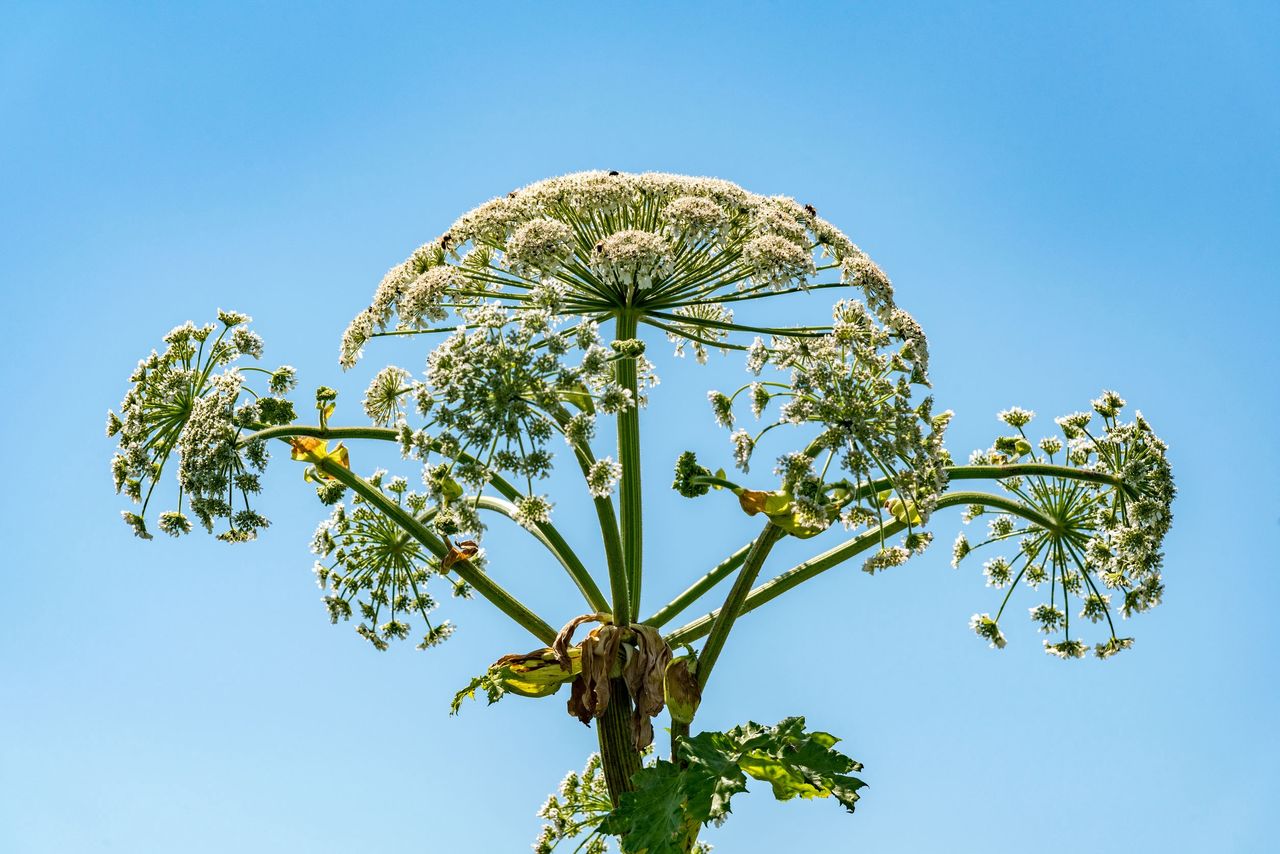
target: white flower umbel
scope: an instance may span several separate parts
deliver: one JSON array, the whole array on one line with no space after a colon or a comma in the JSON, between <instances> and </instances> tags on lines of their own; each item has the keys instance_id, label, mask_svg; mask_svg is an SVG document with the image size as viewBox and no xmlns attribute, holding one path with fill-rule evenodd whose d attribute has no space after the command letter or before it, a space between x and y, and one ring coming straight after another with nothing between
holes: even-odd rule
<instances>
[{"instance_id":1,"label":"white flower umbel","mask_svg":"<svg viewBox=\"0 0 1280 854\"><path fill-rule=\"evenodd\" d=\"M164 471L176 453L178 490L175 509L159 514L160 531L176 537L192 531L192 523L184 511L184 504L208 532L220 518L229 526L218 537L234 543L251 539L270 523L251 506L251 497L260 491L259 474L269 458L264 441L241 442L243 433L269 425L290 423L295 417L293 405L281 396L296 384L295 371L286 365L272 371L254 366L236 366L238 359L259 359L263 351L262 339L245 327L251 318L237 312L219 311L220 329L216 323L197 327L189 322L170 331L164 338L166 349L141 361L130 379L132 386L121 403L120 414L108 413L107 436L118 436L119 447L111 465L116 488L141 506L139 513L125 512L124 519L138 536L150 539L145 517ZM266 388L254 393L248 386L248 379L266 377Z\"/></svg>"},{"instance_id":2,"label":"white flower umbel","mask_svg":"<svg viewBox=\"0 0 1280 854\"><path fill-rule=\"evenodd\" d=\"M893 308L883 323L859 301L844 300L835 305L831 330L823 334L800 329L790 336L774 336L771 348L758 339L747 351L747 369L755 374L772 364L778 375L742 386L731 394L713 391L708 396L716 422L731 431L735 426L734 405L744 396L758 419L778 400L775 420L767 420L754 435L742 428L732 434L735 464L744 471L756 444L768 433L784 425L819 428L804 457L811 464L816 458L824 475L810 483L783 483L797 501L794 511L808 515L818 530L841 518L848 524L879 524L900 517L912 528L926 522L944 485L947 457L941 441L950 413L933 414L932 398L914 399L914 387L927 382L927 348L921 328L903 311ZM883 484L873 490L858 487L875 482Z\"/></svg>"},{"instance_id":3,"label":"white flower umbel","mask_svg":"<svg viewBox=\"0 0 1280 854\"><path fill-rule=\"evenodd\" d=\"M439 561L427 554L420 543L357 493L353 495L351 508L337 503L329 517L320 523L312 542L312 551L320 558L314 569L331 622L358 617L357 632L379 650L386 650L390 641L407 638L414 631L413 622L421 620L419 649L434 647L451 636L455 627L448 621L433 620L431 615L438 605L427 588L436 577L449 578L455 595L469 595L466 585L448 576ZM378 471L368 481L395 502L422 519L430 518L436 511L427 507L427 496L409 491L403 478L385 479L385 472ZM481 555L475 555L471 562L483 561Z\"/></svg>"},{"instance_id":4,"label":"white flower umbel","mask_svg":"<svg viewBox=\"0 0 1280 854\"><path fill-rule=\"evenodd\" d=\"M539 182L492 200L463 215L444 233L421 247L384 277L369 306L352 321L342 339L341 364L350 368L360 357L367 342L375 336L424 332L451 319L463 326L469 323L458 311L490 298L517 312L529 303L537 283L550 278L562 284L565 296L555 313L597 321L616 316L618 309L635 309L642 322L691 343L700 358L709 344L733 349L744 346L728 340L734 332L751 332L753 327L736 323L725 303L817 287L859 288L875 316L887 322L894 306L889 279L844 234L793 199L756 195L723 180L654 173L641 174L585 172Z\"/></svg>"},{"instance_id":5,"label":"white flower umbel","mask_svg":"<svg viewBox=\"0 0 1280 854\"><path fill-rule=\"evenodd\" d=\"M983 564L990 587L1008 588L995 619L999 619L1019 583L1035 588L1047 583L1050 600L1029 608L1032 619L1045 634L1064 633L1060 641L1045 641L1046 653L1065 659L1080 658L1089 648L1072 635L1072 615L1078 624L1105 626L1109 635L1094 647L1095 655L1104 659L1132 646L1132 638L1117 636L1112 601L1118 597L1120 615L1125 618L1158 605L1163 597L1162 542L1171 522L1171 505L1175 492L1165 446L1139 413L1129 424L1117 420L1126 402L1109 390L1093 402L1093 412L1078 412L1055 419L1064 436L1046 438L1037 443L1044 456L1036 456L1023 431L1035 414L1015 406L998 414L999 419L1016 431L1016 435L999 437L990 449L976 452L971 459L976 465L1001 466L1018 463L1045 468L1028 475L1002 478L999 483L1027 512L1019 518L1003 512L990 521L988 539L972 548L999 542L1018 546L1013 559L995 558ZM1065 442L1070 462L1093 478L1086 480L1055 473L1052 457L1063 449Z\"/></svg>"}]
</instances>

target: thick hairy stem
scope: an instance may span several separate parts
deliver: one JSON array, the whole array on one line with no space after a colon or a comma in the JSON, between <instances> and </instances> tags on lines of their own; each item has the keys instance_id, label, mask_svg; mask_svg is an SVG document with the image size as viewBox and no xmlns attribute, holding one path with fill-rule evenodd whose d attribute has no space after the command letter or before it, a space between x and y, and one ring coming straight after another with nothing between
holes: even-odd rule
<instances>
[{"instance_id":1,"label":"thick hairy stem","mask_svg":"<svg viewBox=\"0 0 1280 854\"><path fill-rule=\"evenodd\" d=\"M596 721L602 768L612 803L616 808L622 793L633 790L632 778L642 767L641 755L634 745L632 730L632 702L625 682L621 677L611 680L611 700L603 715Z\"/></svg>"},{"instance_id":2,"label":"thick hairy stem","mask_svg":"<svg viewBox=\"0 0 1280 854\"><path fill-rule=\"evenodd\" d=\"M639 419L639 395L636 358L621 358L616 363L616 377L619 384L631 392L633 405L621 411L617 417L619 461L622 467L622 475L619 487L619 502L622 545L627 581L630 612L614 617L623 625L638 618L642 576L642 506ZM637 332L637 316L633 309L623 309L616 319L615 340L635 339Z\"/></svg>"},{"instance_id":3,"label":"thick hairy stem","mask_svg":"<svg viewBox=\"0 0 1280 854\"><path fill-rule=\"evenodd\" d=\"M680 739L689 737L690 733L690 725L686 723L682 723L673 721L670 730L670 761L682 766L686 765L680 759L678 752L678 744Z\"/></svg>"}]
</instances>

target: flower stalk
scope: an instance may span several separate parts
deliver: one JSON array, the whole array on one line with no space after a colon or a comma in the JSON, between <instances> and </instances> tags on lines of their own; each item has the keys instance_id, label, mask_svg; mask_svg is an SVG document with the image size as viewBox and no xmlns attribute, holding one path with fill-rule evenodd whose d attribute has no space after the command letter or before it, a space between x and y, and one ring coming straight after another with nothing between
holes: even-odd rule
<instances>
[{"instance_id":1,"label":"flower stalk","mask_svg":"<svg viewBox=\"0 0 1280 854\"><path fill-rule=\"evenodd\" d=\"M624 356L615 363L618 384L630 394L632 404L617 413L617 431L619 458L622 468L622 476L619 485L619 505L621 524L621 542L626 575L626 607L618 610L623 625L637 618L642 584L643 530L639 415L640 395L638 384L636 356ZM616 321L615 342L634 340L637 332L637 315L633 309L626 308L619 312Z\"/></svg>"}]
</instances>

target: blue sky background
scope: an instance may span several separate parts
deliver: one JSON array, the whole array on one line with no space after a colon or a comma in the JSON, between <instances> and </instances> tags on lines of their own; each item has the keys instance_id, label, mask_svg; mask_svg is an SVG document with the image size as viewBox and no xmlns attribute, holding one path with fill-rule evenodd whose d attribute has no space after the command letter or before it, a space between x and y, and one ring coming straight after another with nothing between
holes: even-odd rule
<instances>
[{"instance_id":1,"label":"blue sky background","mask_svg":"<svg viewBox=\"0 0 1280 854\"><path fill-rule=\"evenodd\" d=\"M0 633L0 852L522 851L532 839L543 796L593 749L594 735L564 715L561 698L447 710L453 692L497 656L533 645L480 601L443 603L460 631L442 650L375 652L348 628L327 625L306 546L321 512L295 465L278 456L262 504L275 523L259 543L232 548L206 538L140 543L119 521L101 425L133 366L172 325L230 306L254 314L271 362L297 365L305 389L324 382L344 389L337 420L359 421L358 393L382 363L421 368L422 349L389 345L343 377L336 366L337 337L386 269L476 203L538 178L589 168L707 173L813 204L878 259L930 336L937 397L958 413L948 442L958 457L991 441L995 411L1017 403L1049 417L1081 408L1103 387L1118 388L1168 439L1180 491L1168 544L1166 604L1134 622L1135 650L1110 661L1059 662L1044 655L1030 623L1012 622L1008 650L992 652L966 628L970 614L995 608L976 561L955 573L946 554L959 517L940 513L934 552L874 579L849 565L743 620L723 658L698 722L716 728L798 714L842 737L872 785L854 817L825 801L776 804L760 785L708 839L725 851L1269 851L1278 785L1276 625L1280 536L1275 262L1280 218L1278 7L1269 3L875 4L457 4L439 5L79 4L40 2L0 8L0 334L5 346L4 616ZM741 375L739 362L672 364L657 341L664 381L645 417L649 611L754 530L731 506L681 500L666 488L676 452L727 453L702 394ZM558 570L530 552L521 532L495 523L489 542L493 572L557 623L578 612ZM591 521L565 502L557 520L584 543ZM788 310L825 318L830 299L820 291ZM825 545L790 543L773 569ZM357 470L395 460L357 446Z\"/></svg>"}]
</instances>

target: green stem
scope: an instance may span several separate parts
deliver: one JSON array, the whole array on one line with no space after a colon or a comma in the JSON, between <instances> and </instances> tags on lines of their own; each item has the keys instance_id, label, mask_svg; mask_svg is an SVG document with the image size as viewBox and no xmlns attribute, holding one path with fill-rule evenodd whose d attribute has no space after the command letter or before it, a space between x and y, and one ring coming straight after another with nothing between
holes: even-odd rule
<instances>
[{"instance_id":1,"label":"green stem","mask_svg":"<svg viewBox=\"0 0 1280 854\"><path fill-rule=\"evenodd\" d=\"M609 608L608 601L576 555L553 526L542 522L528 531L558 560L579 589L590 608L598 612L608 612ZM512 502L494 497L482 496L476 500L476 507L499 513L514 521L518 521L517 508Z\"/></svg>"},{"instance_id":2,"label":"green stem","mask_svg":"<svg viewBox=\"0 0 1280 854\"><path fill-rule=\"evenodd\" d=\"M1048 476L1104 484L1116 484L1116 478L1109 474L1054 465L1034 463L997 466L958 466L947 469L951 480L988 478L996 480L1019 476ZM643 623L660 628L721 580L738 565L750 546L746 546L736 552ZM788 584L769 593L766 599L758 600L753 591L750 601L753 608L863 549L843 552L852 543L861 542L861 537L801 564L774 580L786 580ZM969 501L1008 510L1051 530L1055 527L1050 520L1027 507L997 496L982 494L981 500ZM695 639L704 636L716 611L679 629L669 638L670 642ZM853 501L887 488L892 483L887 477L873 482L858 485L842 484L849 490ZM872 532L877 540L882 536L891 536L906 527L891 523ZM951 506L957 502L956 496L966 496L970 493L954 493L943 498L938 507ZM701 476L694 481L710 483L720 479ZM691 635L684 634L693 626L699 627L699 633ZM802 570L814 570L806 575Z\"/></svg>"},{"instance_id":3,"label":"green stem","mask_svg":"<svg viewBox=\"0 0 1280 854\"><path fill-rule=\"evenodd\" d=\"M749 592L772 547L785 535L785 531L771 523L767 524L753 543L744 561L738 576L721 609L717 612L710 629L708 638L697 660L697 679L700 687L704 689L735 621L742 611Z\"/></svg>"},{"instance_id":4,"label":"green stem","mask_svg":"<svg viewBox=\"0 0 1280 854\"><path fill-rule=\"evenodd\" d=\"M302 436L325 439L346 439L363 438L390 441L398 441L399 433L396 429L375 427L324 427L309 425L291 425L270 426L242 437L240 441L241 445L257 440L265 440L275 438L288 438L294 436Z\"/></svg>"},{"instance_id":5,"label":"green stem","mask_svg":"<svg viewBox=\"0 0 1280 854\"><path fill-rule=\"evenodd\" d=\"M597 732L601 755L601 765L613 806L618 806L621 794L634 790L633 777L641 769L642 763L640 752L635 749L632 731L632 703L626 683L622 678L613 678L611 682L611 700L604 713L597 721Z\"/></svg>"},{"instance_id":6,"label":"green stem","mask_svg":"<svg viewBox=\"0 0 1280 854\"><path fill-rule=\"evenodd\" d=\"M1058 535L1062 533L1058 523L1026 504L1008 497L978 492L957 492L946 494L940 498L937 505L938 510L949 506L977 504L1004 511L1031 521L1045 530Z\"/></svg>"},{"instance_id":7,"label":"green stem","mask_svg":"<svg viewBox=\"0 0 1280 854\"><path fill-rule=\"evenodd\" d=\"M907 528L907 524L895 520L868 531L826 552L804 561L754 589L745 597L740 614L748 613L821 573L847 560ZM1052 528L1052 522L1024 505L1001 496L974 492L960 492L941 496L935 509L940 510L947 507L974 504L996 507L1032 520L1043 527ZM710 634L720 613L718 609L673 631L664 639L672 646L683 643L689 643Z\"/></svg>"},{"instance_id":8,"label":"green stem","mask_svg":"<svg viewBox=\"0 0 1280 854\"><path fill-rule=\"evenodd\" d=\"M890 536L906 528L905 523L895 521L883 526L879 526L823 553L800 563L751 591L745 599L741 613L747 613L830 568L842 563L881 541L882 537ZM670 633L666 638L669 645L692 642L708 634L719 613L718 609Z\"/></svg>"},{"instance_id":9,"label":"green stem","mask_svg":"<svg viewBox=\"0 0 1280 854\"><path fill-rule=\"evenodd\" d=\"M626 572L627 598L631 609L621 612L620 625L637 618L641 591L643 538L639 418L639 395L636 358L622 358L615 363L616 381L631 392L632 405L617 414L619 461L622 467L619 495L622 549ZM635 339L637 332L637 311L626 307L617 314L615 329L615 340ZM615 611L615 620L620 613Z\"/></svg>"},{"instance_id":10,"label":"green stem","mask_svg":"<svg viewBox=\"0 0 1280 854\"><path fill-rule=\"evenodd\" d=\"M577 554L551 523L537 523L537 537L565 567L594 610L609 613L608 601ZM399 441L399 431L391 428L365 427L322 427L309 425L281 425L263 429L244 437L241 444L260 439L286 439L291 436L303 436L326 439L357 438ZM611 567L616 563L621 566L620 548L617 544L618 534L611 501L607 499L595 499L597 510L600 515L607 556ZM500 475L491 474L491 483L495 490L508 501L514 501L524 494ZM585 472L594 460L578 451L579 461ZM469 455L463 454L459 458L469 461Z\"/></svg>"},{"instance_id":11,"label":"green stem","mask_svg":"<svg viewBox=\"0 0 1280 854\"><path fill-rule=\"evenodd\" d=\"M611 595L613 606L611 614L626 614L630 612L627 578L617 514L611 497L606 496L599 498L593 498L605 553L606 565L609 574ZM595 459L589 448L573 445L574 452L585 479Z\"/></svg>"},{"instance_id":12,"label":"green stem","mask_svg":"<svg viewBox=\"0 0 1280 854\"><path fill-rule=\"evenodd\" d=\"M329 459L324 459L315 464L317 469L339 481L358 494L416 539L438 558L443 558L450 551L443 541L424 526L409 512L356 474ZM468 561L459 560L450 567L455 573L509 617L532 634L545 645L551 645L558 632L507 591Z\"/></svg>"},{"instance_id":13,"label":"green stem","mask_svg":"<svg viewBox=\"0 0 1280 854\"><path fill-rule=\"evenodd\" d=\"M1013 477L1036 476L1047 476L1108 485L1120 485L1119 479L1112 474L1044 463L1016 463L1005 465L979 465L955 466L947 469L950 480L973 479L1001 479Z\"/></svg>"},{"instance_id":14,"label":"green stem","mask_svg":"<svg viewBox=\"0 0 1280 854\"><path fill-rule=\"evenodd\" d=\"M742 564L754 543L749 543L740 548L654 614L654 615L640 622L658 629L665 624L725 578Z\"/></svg>"}]
</instances>

